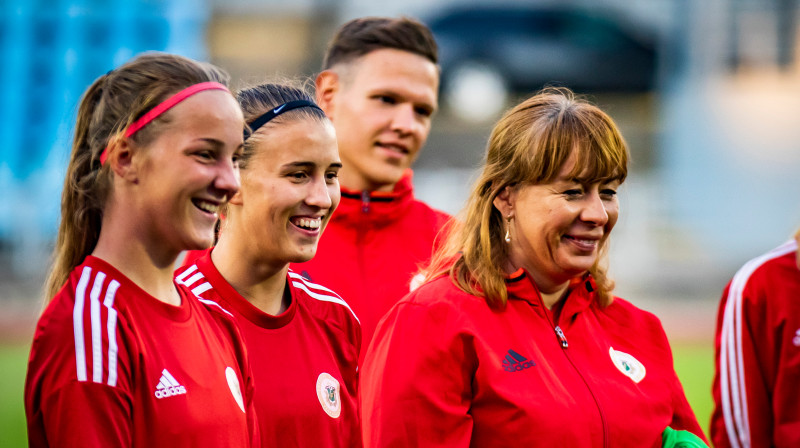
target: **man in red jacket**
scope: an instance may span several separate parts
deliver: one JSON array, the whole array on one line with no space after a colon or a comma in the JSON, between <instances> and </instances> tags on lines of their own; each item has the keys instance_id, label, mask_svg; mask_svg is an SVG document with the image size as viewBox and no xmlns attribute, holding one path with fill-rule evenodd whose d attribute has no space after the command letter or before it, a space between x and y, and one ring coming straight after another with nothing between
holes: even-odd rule
<instances>
[{"instance_id":1,"label":"man in red jacket","mask_svg":"<svg viewBox=\"0 0 800 448\"><path fill-rule=\"evenodd\" d=\"M409 290L418 268L430 258L437 236L450 217L413 198L411 166L428 138L432 116L437 109L439 77L437 47L431 31L424 25L410 18L373 18L354 19L341 27L329 45L323 64L323 70L316 79L317 100L335 125L343 168L339 174L342 191L341 202L322 237L315 257L309 262L293 265L292 269L313 281L328 285L349 303L362 323L363 339L360 360L366 351L378 321Z\"/></svg>"}]
</instances>

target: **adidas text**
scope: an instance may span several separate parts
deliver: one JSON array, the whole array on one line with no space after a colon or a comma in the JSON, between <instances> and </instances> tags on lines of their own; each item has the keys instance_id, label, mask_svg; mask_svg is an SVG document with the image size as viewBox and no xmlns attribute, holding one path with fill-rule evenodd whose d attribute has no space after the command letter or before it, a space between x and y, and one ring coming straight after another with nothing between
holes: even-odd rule
<instances>
[{"instance_id":1,"label":"adidas text","mask_svg":"<svg viewBox=\"0 0 800 448\"><path fill-rule=\"evenodd\" d=\"M177 395L186 394L186 390L184 386L178 386L170 387L163 389L155 391L155 397L159 399Z\"/></svg>"},{"instance_id":2,"label":"adidas text","mask_svg":"<svg viewBox=\"0 0 800 448\"><path fill-rule=\"evenodd\" d=\"M524 361L526 362L517 363L513 365L504 365L503 367L505 371L512 372L519 371L535 366L535 363L532 361Z\"/></svg>"}]
</instances>

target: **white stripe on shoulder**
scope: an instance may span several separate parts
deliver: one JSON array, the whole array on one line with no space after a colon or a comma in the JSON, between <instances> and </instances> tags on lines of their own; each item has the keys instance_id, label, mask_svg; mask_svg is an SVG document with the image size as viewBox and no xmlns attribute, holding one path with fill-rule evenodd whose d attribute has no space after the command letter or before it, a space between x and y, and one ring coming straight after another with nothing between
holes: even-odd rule
<instances>
[{"instance_id":1,"label":"white stripe on shoulder","mask_svg":"<svg viewBox=\"0 0 800 448\"><path fill-rule=\"evenodd\" d=\"M180 284L186 285L187 284L183 281L190 275L198 269L197 265L193 264L187 268L180 274L175 278L175 281Z\"/></svg>"},{"instance_id":2,"label":"white stripe on shoulder","mask_svg":"<svg viewBox=\"0 0 800 448\"><path fill-rule=\"evenodd\" d=\"M732 448L747 448L751 446L745 376L742 343L742 305L744 297L744 290L752 274L760 267L769 261L793 252L797 251L796 241L791 240L777 248L746 263L733 277L724 309L721 333L720 362L720 383L723 415L725 423L727 435Z\"/></svg>"},{"instance_id":3,"label":"white stripe on shoulder","mask_svg":"<svg viewBox=\"0 0 800 448\"><path fill-rule=\"evenodd\" d=\"M87 372L85 348L83 316L84 312L86 289L91 276L91 267L85 266L82 271L75 293L75 301L73 311L73 327L75 347L76 365L76 373L78 381L87 381Z\"/></svg>"},{"instance_id":4,"label":"white stripe on shoulder","mask_svg":"<svg viewBox=\"0 0 800 448\"><path fill-rule=\"evenodd\" d=\"M106 276L104 272L97 272L95 276L93 286L90 295L90 314L91 326L93 373L92 381L96 383L102 383L103 377L103 355L102 320L100 310L100 296Z\"/></svg>"},{"instance_id":5,"label":"white stripe on shoulder","mask_svg":"<svg viewBox=\"0 0 800 448\"><path fill-rule=\"evenodd\" d=\"M192 289L192 293L199 298L200 298L200 294L201 294L211 289L212 289L212 285L208 282L207 281L197 286Z\"/></svg>"},{"instance_id":6,"label":"white stripe on shoulder","mask_svg":"<svg viewBox=\"0 0 800 448\"><path fill-rule=\"evenodd\" d=\"M199 302L200 302L210 307L214 307L218 308L230 316L233 317L232 313L231 313L224 308L216 302L211 300L205 299L198 297Z\"/></svg>"},{"instance_id":7,"label":"white stripe on shoulder","mask_svg":"<svg viewBox=\"0 0 800 448\"><path fill-rule=\"evenodd\" d=\"M115 295L120 285L117 280L111 280L108 286L103 304L108 310L108 315L107 328L109 345L108 350L108 364L109 370L107 384L110 386L116 386L117 382L118 360L117 356L118 350L116 335L117 313L114 304Z\"/></svg>"},{"instance_id":8,"label":"white stripe on shoulder","mask_svg":"<svg viewBox=\"0 0 800 448\"><path fill-rule=\"evenodd\" d=\"M347 308L360 325L360 321L354 312L346 302L337 295L333 296L316 292L311 291L305 282L293 281L291 285L304 291L311 297L318 300L327 302L331 302L336 303L343 306Z\"/></svg>"},{"instance_id":9,"label":"white stripe on shoulder","mask_svg":"<svg viewBox=\"0 0 800 448\"><path fill-rule=\"evenodd\" d=\"M310 281L301 275L295 273L289 270L288 275L293 279L302 281L306 285L311 289L317 290L324 291L337 297L343 300L339 294L332 290L328 288Z\"/></svg>"}]
</instances>

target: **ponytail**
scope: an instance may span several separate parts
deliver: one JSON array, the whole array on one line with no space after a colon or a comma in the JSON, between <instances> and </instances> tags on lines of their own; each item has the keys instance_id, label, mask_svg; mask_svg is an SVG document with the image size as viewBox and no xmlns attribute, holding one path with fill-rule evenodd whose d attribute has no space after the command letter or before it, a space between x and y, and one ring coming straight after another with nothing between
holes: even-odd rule
<instances>
[{"instance_id":1,"label":"ponytail","mask_svg":"<svg viewBox=\"0 0 800 448\"><path fill-rule=\"evenodd\" d=\"M103 85L108 75L104 75L95 81L84 94L79 106L72 151L64 183L61 204L61 216L58 234L54 251L53 265L45 284L45 296L48 301L54 296L66 281L71 271L82 262L85 257L93 251L98 241L102 218L102 206L107 195L110 182L107 168L100 167L99 161L93 157L89 140L89 132L94 114L103 93Z\"/></svg>"},{"instance_id":2,"label":"ponytail","mask_svg":"<svg viewBox=\"0 0 800 448\"><path fill-rule=\"evenodd\" d=\"M147 53L138 56L117 69L98 78L84 93L79 106L71 155L62 192L60 225L53 255L53 264L45 285L45 295L47 303L56 295L71 273L95 248L99 239L105 204L112 193L112 171L100 162L100 156L111 140L137 119L155 107L170 95L192 85L207 82L215 82L227 85L229 78L225 72L213 65L166 53ZM169 113L164 113L130 138L138 145L145 146L154 140L165 123L169 121Z\"/></svg>"}]
</instances>

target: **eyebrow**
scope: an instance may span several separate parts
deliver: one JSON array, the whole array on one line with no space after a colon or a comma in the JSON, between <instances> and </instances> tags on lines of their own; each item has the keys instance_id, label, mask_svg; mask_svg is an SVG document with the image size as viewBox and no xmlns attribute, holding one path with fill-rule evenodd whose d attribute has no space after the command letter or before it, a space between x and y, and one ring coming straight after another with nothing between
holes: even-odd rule
<instances>
[{"instance_id":1,"label":"eyebrow","mask_svg":"<svg viewBox=\"0 0 800 448\"><path fill-rule=\"evenodd\" d=\"M214 149L218 149L224 147L225 143L218 139L207 137L201 137L195 140L206 143L207 143L214 147ZM244 146L243 142L236 146L236 150L242 149Z\"/></svg>"},{"instance_id":2,"label":"eyebrow","mask_svg":"<svg viewBox=\"0 0 800 448\"><path fill-rule=\"evenodd\" d=\"M283 169L296 168L312 168L319 166L315 163L310 161L301 161L299 162L293 162L283 165ZM334 167L341 168L343 164L340 162L335 162L330 164L330 167Z\"/></svg>"}]
</instances>

